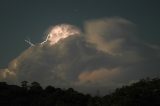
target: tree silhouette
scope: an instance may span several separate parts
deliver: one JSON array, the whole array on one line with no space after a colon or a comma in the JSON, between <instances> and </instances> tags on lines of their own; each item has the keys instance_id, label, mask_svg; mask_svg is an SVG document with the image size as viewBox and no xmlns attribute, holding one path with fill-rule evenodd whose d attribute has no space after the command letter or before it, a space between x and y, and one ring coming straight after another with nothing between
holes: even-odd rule
<instances>
[{"instance_id":1,"label":"tree silhouette","mask_svg":"<svg viewBox=\"0 0 160 106\"><path fill-rule=\"evenodd\" d=\"M56 87L48 86L45 88L45 92L50 94L54 93L56 89L54 88Z\"/></svg>"},{"instance_id":2,"label":"tree silhouette","mask_svg":"<svg viewBox=\"0 0 160 106\"><path fill-rule=\"evenodd\" d=\"M83 94L76 91L72 88L64 89L63 90L60 88L56 88L52 86L48 86L43 90L39 83L37 82L32 82L28 89L23 89L28 87L28 82L26 81L22 81L21 83L21 87L20 87L16 85L9 85L5 82L0 82L0 106L160 106L160 80L159 78L155 78L151 79L147 78L139 81L128 86L124 86L120 88L117 88L113 93L103 96L104 97L96 96L94 97L88 94L88 95Z\"/></svg>"},{"instance_id":3,"label":"tree silhouette","mask_svg":"<svg viewBox=\"0 0 160 106\"><path fill-rule=\"evenodd\" d=\"M26 89L28 89L29 85L28 87L28 81L22 81L21 84L22 87Z\"/></svg>"},{"instance_id":4,"label":"tree silhouette","mask_svg":"<svg viewBox=\"0 0 160 106\"><path fill-rule=\"evenodd\" d=\"M32 82L30 86L30 92L34 93L38 93L42 92L43 89L42 88L38 82Z\"/></svg>"}]
</instances>

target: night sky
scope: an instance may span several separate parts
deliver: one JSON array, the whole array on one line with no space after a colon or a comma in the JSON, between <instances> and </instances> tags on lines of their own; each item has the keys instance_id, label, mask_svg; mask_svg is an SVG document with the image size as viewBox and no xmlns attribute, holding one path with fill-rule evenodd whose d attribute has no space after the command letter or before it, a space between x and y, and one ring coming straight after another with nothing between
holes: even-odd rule
<instances>
[{"instance_id":1,"label":"night sky","mask_svg":"<svg viewBox=\"0 0 160 106\"><path fill-rule=\"evenodd\" d=\"M160 67L155 67L159 65L160 60L160 56L154 57L154 55L159 54L160 38L160 11L160 1L156 0L95 0L41 0L0 0L0 35L1 39L0 44L0 66L1 72L6 68L11 66L7 66L12 60L18 57L22 59L21 52L24 56L23 52L30 53L29 51L35 51L23 40L30 39L32 43L37 44L41 42L45 39L48 29L52 26L65 23L77 26L83 32L85 29L85 23L87 22L91 23L90 20L100 20L105 18L109 18L107 22L114 21L113 24L117 24L116 22L120 22L122 21L111 17L116 17L122 19L124 19L122 23L125 24L130 22L134 25L134 29L136 33L134 36L142 42L146 44L152 45L152 47L156 48L156 52L149 49L143 45L135 44L137 46L131 51L135 51L141 55L139 56L149 59L139 66L135 65L137 70L142 70L146 69L145 65L149 64L148 61L153 62L154 65L149 66L151 70L154 66L156 70L153 74L157 74ZM99 55L96 57L100 62L95 64L103 64L99 66L103 67L110 62L111 65L106 66L105 69L110 70L118 70L115 65L120 65L121 61L115 61L115 57L106 55L103 53L98 53L93 54L94 49L85 47L83 48L81 44L81 48L85 51L85 56L91 52L91 55ZM81 61L78 63L82 65L72 68L68 68L71 70L84 70L88 72L88 70L95 70L100 69L101 74L106 71L102 70L98 67L89 68L96 63L87 63L90 60L84 60L88 66L87 66L80 63L85 63ZM129 79L134 81L144 76L150 75L151 72L147 71L146 74L143 70L142 76L135 76L135 79ZM81 73L78 78L80 79L90 73ZM73 78L69 77L69 81L73 79L81 72L77 71ZM124 64L122 62L122 67L126 70L131 70L126 67L125 61ZM49 65L52 61L43 57L41 60L49 61ZM24 66L29 68L30 70L35 69L30 66ZM123 78L123 82L127 83L129 82L125 82L125 78L127 79L128 77ZM42 53L44 57L44 54L47 58L48 54ZM91 75L91 77L94 76L94 71ZM54 55L58 61L56 53ZM128 50L127 47L122 51ZM126 42L127 46L132 44L127 43ZM37 51L37 48L39 51L39 47L35 47ZM56 63L54 60L53 64L60 64ZM79 68L82 66L88 68ZM68 73L70 74L68 76L72 76L72 73ZM74 49L70 51L74 53ZM48 69L49 68L45 66L44 68ZM113 81L118 79L114 78ZM122 59L119 56L118 59ZM110 61L106 61L108 58ZM34 78L36 76L34 72ZM66 48L71 48L67 46ZM128 47L133 47L132 45ZM126 63L130 65L127 61ZM114 64L112 68L112 63ZM116 82L116 83L122 83L120 82ZM153 51L155 54L152 54ZM26 64L26 61L23 63ZM19 74L17 75L24 76ZM90 57L86 57L87 59ZM133 74L132 72L129 74ZM144 66L143 68L141 66Z\"/></svg>"},{"instance_id":2,"label":"night sky","mask_svg":"<svg viewBox=\"0 0 160 106\"><path fill-rule=\"evenodd\" d=\"M85 1L77 0L70 1L52 0L26 0L28 1L22 0L0 0L0 34L1 38L0 47L1 52L0 53L0 67L6 67L10 60L16 57L24 50L29 46L23 40L30 38L32 42L36 43L42 41L46 30L52 25L63 23L69 23L78 26L82 27L85 21L92 19L115 16L122 17L129 20L133 22L137 25L138 35L142 40L146 40L152 43L160 45L159 41L160 39L160 23L159 18L160 20L160 15L159 11L160 9L160 5L159 7L160 2L157 0L149 1L151 0L136 0L132 1L124 0L119 1L117 0L83 0Z\"/></svg>"}]
</instances>

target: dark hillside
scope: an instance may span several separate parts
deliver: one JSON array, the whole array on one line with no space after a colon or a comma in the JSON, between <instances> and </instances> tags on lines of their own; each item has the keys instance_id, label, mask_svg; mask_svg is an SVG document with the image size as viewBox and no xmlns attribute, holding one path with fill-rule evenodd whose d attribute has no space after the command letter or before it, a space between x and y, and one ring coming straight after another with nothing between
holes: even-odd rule
<instances>
[{"instance_id":1,"label":"dark hillside","mask_svg":"<svg viewBox=\"0 0 160 106\"><path fill-rule=\"evenodd\" d=\"M16 85L9 85L5 82L0 82L0 106L160 106L160 79L158 78L151 79L147 78L139 81L128 86L123 86L122 88L118 88L112 93L103 97L94 96L96 97L94 97L88 94L88 95L83 94L78 92L71 88L64 90L60 88L56 88L52 86L49 86L44 89L42 88L38 82L33 82L29 85L27 81L23 81L21 87Z\"/></svg>"}]
</instances>

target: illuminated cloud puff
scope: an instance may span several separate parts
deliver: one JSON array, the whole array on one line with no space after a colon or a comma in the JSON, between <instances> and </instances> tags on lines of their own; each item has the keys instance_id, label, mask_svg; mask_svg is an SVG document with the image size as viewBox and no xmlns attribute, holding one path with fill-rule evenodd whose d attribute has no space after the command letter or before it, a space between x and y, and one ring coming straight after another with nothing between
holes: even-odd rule
<instances>
[{"instance_id":1,"label":"illuminated cloud puff","mask_svg":"<svg viewBox=\"0 0 160 106\"><path fill-rule=\"evenodd\" d=\"M115 88L138 80L139 79L147 77L158 77L160 74L159 70L160 68L160 48L154 45L142 42L136 38L135 29L136 25L129 21L125 19L119 18L107 18L103 19L87 21L84 26L85 30L82 34L76 26L64 24L53 27L50 31L45 41L39 44L30 47L21 54L16 58L9 64L8 68L0 70L0 77L1 81L7 81L11 83L18 83L24 80L30 81L35 81L40 82L42 86L53 85L57 87L67 88L72 87L79 91L94 94L98 90L103 93L107 93Z\"/></svg>"}]
</instances>

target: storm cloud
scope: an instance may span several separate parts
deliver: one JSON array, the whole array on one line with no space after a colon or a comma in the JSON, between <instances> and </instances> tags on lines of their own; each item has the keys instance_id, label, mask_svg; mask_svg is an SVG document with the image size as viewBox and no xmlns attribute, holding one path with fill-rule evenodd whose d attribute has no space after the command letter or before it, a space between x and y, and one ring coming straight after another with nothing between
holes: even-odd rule
<instances>
[{"instance_id":1,"label":"storm cloud","mask_svg":"<svg viewBox=\"0 0 160 106\"><path fill-rule=\"evenodd\" d=\"M92 20L85 22L84 27L85 31L77 36L71 36L67 38L61 40L53 46L48 46L48 43L43 44L45 45L37 44L34 46L30 47L13 60L10 63L6 69L0 69L0 79L3 81L7 81L13 83L18 83L24 80L31 81L36 81L40 83L44 86L49 85L53 85L57 87L67 88L72 87L82 92L90 93L94 93L98 90L105 93L115 88L138 80L139 79L147 77L158 77L160 74L159 70L160 68L160 50L158 46L143 42L136 38L136 25L128 20L117 17L112 18L107 18Z\"/></svg>"}]
</instances>

